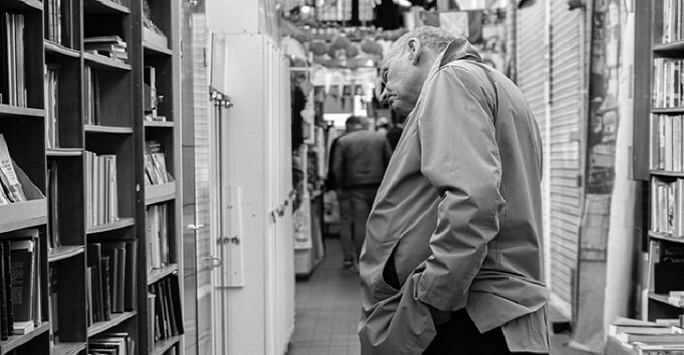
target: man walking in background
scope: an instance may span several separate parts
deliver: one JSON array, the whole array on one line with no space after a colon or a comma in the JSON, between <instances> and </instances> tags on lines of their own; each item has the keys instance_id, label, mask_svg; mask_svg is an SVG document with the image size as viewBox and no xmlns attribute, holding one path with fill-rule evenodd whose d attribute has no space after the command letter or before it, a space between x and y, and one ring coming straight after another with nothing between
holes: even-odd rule
<instances>
[{"instance_id":1,"label":"man walking in background","mask_svg":"<svg viewBox=\"0 0 684 355\"><path fill-rule=\"evenodd\" d=\"M391 149L384 134L368 130L368 119L364 117L352 116L346 120L346 129L347 133L337 139L332 157L332 167L335 179L336 191L340 204L340 236L342 240L353 240L349 248L353 248L353 269L358 270L358 259L365 237L366 222L391 155ZM342 234L351 233L350 237Z\"/></svg>"},{"instance_id":2,"label":"man walking in background","mask_svg":"<svg viewBox=\"0 0 684 355\"><path fill-rule=\"evenodd\" d=\"M480 55L464 37L456 38L445 31L434 27L420 27L399 38L386 57L381 73L386 86L383 95L399 114L408 114L401 142L394 153L368 221L367 236L360 262L363 313L359 331L363 355L403 355L451 354L468 355L543 354L549 352L546 309L548 290L542 280L541 178L542 170L541 140L535 120L519 89L502 74L483 64Z\"/></svg>"}]
</instances>

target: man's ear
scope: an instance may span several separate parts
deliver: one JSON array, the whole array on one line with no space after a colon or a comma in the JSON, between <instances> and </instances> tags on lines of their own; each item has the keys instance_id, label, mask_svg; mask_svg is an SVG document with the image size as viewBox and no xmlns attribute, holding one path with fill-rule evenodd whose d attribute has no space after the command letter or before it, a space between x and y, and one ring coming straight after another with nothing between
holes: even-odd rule
<instances>
[{"instance_id":1,"label":"man's ear","mask_svg":"<svg viewBox=\"0 0 684 355\"><path fill-rule=\"evenodd\" d=\"M423 53L423 49L422 44L417 38L412 38L408 40L408 44L407 45L409 49L409 58L411 61L413 65L418 65L420 59Z\"/></svg>"}]
</instances>

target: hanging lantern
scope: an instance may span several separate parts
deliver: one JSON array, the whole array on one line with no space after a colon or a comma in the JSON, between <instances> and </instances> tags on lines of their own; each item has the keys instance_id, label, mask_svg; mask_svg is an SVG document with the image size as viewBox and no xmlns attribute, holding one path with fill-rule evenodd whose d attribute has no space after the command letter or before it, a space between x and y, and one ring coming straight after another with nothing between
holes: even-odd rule
<instances>
[{"instance_id":1,"label":"hanging lantern","mask_svg":"<svg viewBox=\"0 0 684 355\"><path fill-rule=\"evenodd\" d=\"M326 54L328 51L328 46L324 41L318 40L313 40L310 45L310 49L313 54L319 56Z\"/></svg>"},{"instance_id":2,"label":"hanging lantern","mask_svg":"<svg viewBox=\"0 0 684 355\"><path fill-rule=\"evenodd\" d=\"M360 52L356 44L350 43L345 49L345 53L347 58L353 58L357 56Z\"/></svg>"}]
</instances>

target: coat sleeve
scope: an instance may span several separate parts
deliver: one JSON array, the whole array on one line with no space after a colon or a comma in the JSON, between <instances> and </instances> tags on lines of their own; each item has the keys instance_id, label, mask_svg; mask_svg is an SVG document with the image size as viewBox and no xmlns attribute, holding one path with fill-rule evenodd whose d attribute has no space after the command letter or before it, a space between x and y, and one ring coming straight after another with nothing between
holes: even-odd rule
<instances>
[{"instance_id":1,"label":"coat sleeve","mask_svg":"<svg viewBox=\"0 0 684 355\"><path fill-rule=\"evenodd\" d=\"M333 153L331 156L332 164L331 168L335 178L335 188L338 190L345 188L344 159L344 154L343 150L342 143L339 138L334 142Z\"/></svg>"},{"instance_id":2,"label":"coat sleeve","mask_svg":"<svg viewBox=\"0 0 684 355\"><path fill-rule=\"evenodd\" d=\"M493 87L472 72L480 69L469 66L441 68L426 84L422 103L417 106L419 117L419 136L421 151L421 172L439 192L438 217L434 232L430 238L431 255L427 260L424 270L414 288L415 298L441 311L453 311L466 306L469 288L478 272L487 253L487 244L497 235L499 226L498 212L504 203L499 191L501 178L501 165L494 125L493 111L491 107Z\"/></svg>"}]
</instances>

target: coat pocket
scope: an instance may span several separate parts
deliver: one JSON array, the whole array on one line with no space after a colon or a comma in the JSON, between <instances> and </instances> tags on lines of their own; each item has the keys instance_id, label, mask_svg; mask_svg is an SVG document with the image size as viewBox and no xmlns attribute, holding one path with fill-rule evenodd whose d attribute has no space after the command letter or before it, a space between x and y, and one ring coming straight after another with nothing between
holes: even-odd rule
<instances>
[{"instance_id":1,"label":"coat pocket","mask_svg":"<svg viewBox=\"0 0 684 355\"><path fill-rule=\"evenodd\" d=\"M423 353L436 334L434 323L428 306L417 300L414 296L414 287L421 274L417 273L411 276L403 286L401 290L395 291L394 295L376 303L364 316L359 327L362 355L419 355ZM378 283L378 287L390 289L392 288L384 282Z\"/></svg>"}]
</instances>

